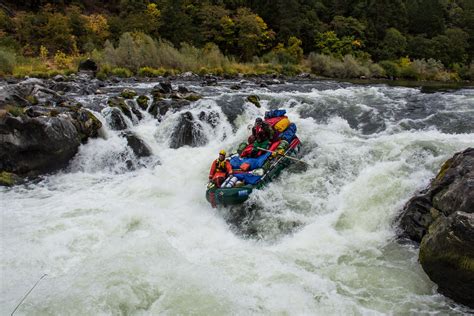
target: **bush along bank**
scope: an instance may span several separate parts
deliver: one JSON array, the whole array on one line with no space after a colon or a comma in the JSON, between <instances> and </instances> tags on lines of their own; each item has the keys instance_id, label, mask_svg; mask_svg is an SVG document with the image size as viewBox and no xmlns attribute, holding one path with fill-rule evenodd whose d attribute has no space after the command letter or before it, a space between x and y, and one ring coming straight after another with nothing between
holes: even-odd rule
<instances>
[{"instance_id":1,"label":"bush along bank","mask_svg":"<svg viewBox=\"0 0 474 316\"><path fill-rule=\"evenodd\" d=\"M434 59L410 59L406 57L395 60L386 60L376 63L365 55L356 56L351 54L333 56L329 54L311 53L305 58L302 51L292 46L280 46L263 56L254 58L249 62L240 62L226 56L221 52L217 45L210 43L200 49L185 43L178 49L168 42L154 39L144 33L124 33L116 45L106 41L104 50L96 50L88 56L68 55L58 52L50 59L46 55L34 58L17 58L13 52L0 49L0 74L20 78L29 77L48 78L60 74L66 75L77 72L80 63L89 57L97 62L98 68L95 72L98 78L104 80L110 77L128 78L133 76L147 78L173 76L185 73L190 73L203 76L212 75L233 77L239 75L250 76L273 75L296 76L306 73L321 77L344 79L397 79L419 81L456 82L474 80L474 63L463 66L457 65L452 69L447 69L441 62Z\"/></svg>"}]
</instances>

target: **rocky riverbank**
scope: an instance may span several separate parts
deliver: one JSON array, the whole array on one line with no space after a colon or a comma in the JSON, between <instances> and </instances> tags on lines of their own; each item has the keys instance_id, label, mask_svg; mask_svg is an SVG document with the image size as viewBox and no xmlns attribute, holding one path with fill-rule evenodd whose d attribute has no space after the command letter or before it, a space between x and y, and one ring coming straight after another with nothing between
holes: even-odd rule
<instances>
[{"instance_id":1,"label":"rocky riverbank","mask_svg":"<svg viewBox=\"0 0 474 316\"><path fill-rule=\"evenodd\" d=\"M447 296L470 307L474 307L474 148L470 148L456 154L444 163L436 177L432 180L430 186L410 199L405 206L399 219L402 237L408 238L420 244L419 261L427 274L438 286L438 291Z\"/></svg>"}]
</instances>

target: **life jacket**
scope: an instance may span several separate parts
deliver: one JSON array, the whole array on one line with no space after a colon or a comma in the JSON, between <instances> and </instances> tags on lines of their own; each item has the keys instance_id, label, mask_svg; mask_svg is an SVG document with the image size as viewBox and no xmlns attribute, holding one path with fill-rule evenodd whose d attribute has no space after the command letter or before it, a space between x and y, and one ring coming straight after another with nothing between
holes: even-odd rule
<instances>
[{"instance_id":1,"label":"life jacket","mask_svg":"<svg viewBox=\"0 0 474 316\"><path fill-rule=\"evenodd\" d=\"M215 160L216 167L216 171L226 172L227 171L226 166L226 160L221 161L218 159Z\"/></svg>"}]
</instances>

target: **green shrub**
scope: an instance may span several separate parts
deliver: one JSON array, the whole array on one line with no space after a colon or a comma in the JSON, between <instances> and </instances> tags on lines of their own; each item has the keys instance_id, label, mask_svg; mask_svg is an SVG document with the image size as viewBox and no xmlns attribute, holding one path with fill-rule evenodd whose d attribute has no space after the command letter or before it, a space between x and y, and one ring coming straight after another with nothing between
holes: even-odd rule
<instances>
[{"instance_id":1,"label":"green shrub","mask_svg":"<svg viewBox=\"0 0 474 316\"><path fill-rule=\"evenodd\" d=\"M143 67L139 69L137 73L139 77L155 77L164 76L166 72L167 71L163 68L156 69L151 67Z\"/></svg>"},{"instance_id":2,"label":"green shrub","mask_svg":"<svg viewBox=\"0 0 474 316\"><path fill-rule=\"evenodd\" d=\"M11 51L6 49L0 48L0 75L12 74L14 67L16 63L16 58L15 54Z\"/></svg>"},{"instance_id":3,"label":"green shrub","mask_svg":"<svg viewBox=\"0 0 474 316\"><path fill-rule=\"evenodd\" d=\"M117 68L113 68L110 73L115 76L123 78L127 78L132 76L133 74L130 70L126 68L116 67Z\"/></svg>"},{"instance_id":4,"label":"green shrub","mask_svg":"<svg viewBox=\"0 0 474 316\"><path fill-rule=\"evenodd\" d=\"M374 64L370 61L360 61L351 55L345 55L342 60L338 58L326 55L311 53L309 56L309 64L312 72L323 76L341 78L359 78L363 76L366 77L372 77L373 75L370 70L370 66ZM380 72L380 68L376 67L374 68L377 72L377 76Z\"/></svg>"},{"instance_id":5,"label":"green shrub","mask_svg":"<svg viewBox=\"0 0 474 316\"><path fill-rule=\"evenodd\" d=\"M378 64L375 63L371 63L368 67L372 78L382 78L386 77L386 73L383 67Z\"/></svg>"},{"instance_id":6,"label":"green shrub","mask_svg":"<svg viewBox=\"0 0 474 316\"><path fill-rule=\"evenodd\" d=\"M470 80L474 81L474 63L473 61L470 65L460 66L460 68L458 71L459 74L462 79L466 80Z\"/></svg>"},{"instance_id":7,"label":"green shrub","mask_svg":"<svg viewBox=\"0 0 474 316\"><path fill-rule=\"evenodd\" d=\"M400 75L400 68L396 63L392 61L385 60L378 63L384 69L385 73L388 77L394 78L398 78Z\"/></svg>"}]
</instances>

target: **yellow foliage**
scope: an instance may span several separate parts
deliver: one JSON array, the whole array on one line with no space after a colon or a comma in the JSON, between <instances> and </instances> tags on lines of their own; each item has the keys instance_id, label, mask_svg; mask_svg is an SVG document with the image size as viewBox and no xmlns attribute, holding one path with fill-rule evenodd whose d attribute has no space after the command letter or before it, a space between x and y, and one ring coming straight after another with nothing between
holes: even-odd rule
<instances>
[{"instance_id":1,"label":"yellow foliage","mask_svg":"<svg viewBox=\"0 0 474 316\"><path fill-rule=\"evenodd\" d=\"M70 68L70 65L71 67L73 61L72 57L67 56L64 52L60 51L57 51L54 57L54 63L57 68L62 69Z\"/></svg>"},{"instance_id":2,"label":"yellow foliage","mask_svg":"<svg viewBox=\"0 0 474 316\"><path fill-rule=\"evenodd\" d=\"M95 34L100 38L104 39L108 37L109 33L109 27L108 22L106 17L100 14L93 14L91 15L86 17L87 19L87 26L90 31Z\"/></svg>"},{"instance_id":3,"label":"yellow foliage","mask_svg":"<svg viewBox=\"0 0 474 316\"><path fill-rule=\"evenodd\" d=\"M154 3L152 3L147 6L147 13L148 15L156 20L158 20L159 19L161 15L161 11L158 9L156 4Z\"/></svg>"},{"instance_id":4,"label":"yellow foliage","mask_svg":"<svg viewBox=\"0 0 474 316\"><path fill-rule=\"evenodd\" d=\"M407 67L411 65L411 60L407 57L402 57L401 59L400 57L399 63L398 61L399 66L403 68Z\"/></svg>"},{"instance_id":5,"label":"yellow foliage","mask_svg":"<svg viewBox=\"0 0 474 316\"><path fill-rule=\"evenodd\" d=\"M352 45L355 47L360 48L362 46L362 42L360 40L356 39L352 41Z\"/></svg>"},{"instance_id":6,"label":"yellow foliage","mask_svg":"<svg viewBox=\"0 0 474 316\"><path fill-rule=\"evenodd\" d=\"M48 58L49 52L47 48L45 46L41 45L40 48L40 55L39 53L40 59L44 62L46 62Z\"/></svg>"}]
</instances>

